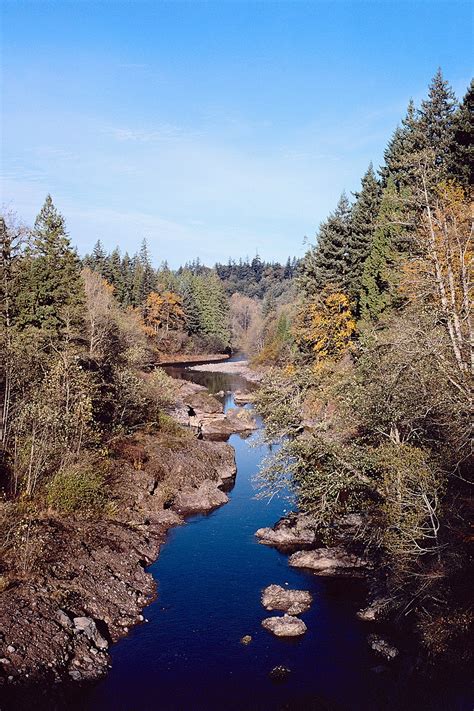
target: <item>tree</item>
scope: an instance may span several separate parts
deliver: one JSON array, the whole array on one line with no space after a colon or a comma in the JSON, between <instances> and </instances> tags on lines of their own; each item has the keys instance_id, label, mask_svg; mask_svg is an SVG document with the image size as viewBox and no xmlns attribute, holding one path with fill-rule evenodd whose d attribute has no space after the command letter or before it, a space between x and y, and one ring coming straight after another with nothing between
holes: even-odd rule
<instances>
[{"instance_id":1,"label":"tree","mask_svg":"<svg viewBox=\"0 0 474 711\"><path fill-rule=\"evenodd\" d=\"M161 294L152 291L148 295L143 308L143 319L145 324L146 332L150 335L157 336L161 330L166 334L171 330L175 330L184 324L185 317L180 296L172 292L167 291Z\"/></svg>"},{"instance_id":2,"label":"tree","mask_svg":"<svg viewBox=\"0 0 474 711\"><path fill-rule=\"evenodd\" d=\"M441 70L439 68L430 85L427 99L422 102L419 112L419 118L417 127L419 144L422 149L430 149L434 154L434 164L439 171L439 177L446 177L450 160L450 145L452 140L453 120L456 107L456 97L448 82L444 80Z\"/></svg>"},{"instance_id":3,"label":"tree","mask_svg":"<svg viewBox=\"0 0 474 711\"><path fill-rule=\"evenodd\" d=\"M328 285L343 291L348 289L348 253L351 225L351 209L347 196L343 192L335 210L320 227L317 239L317 244L308 251L304 258L301 269L300 284L307 295L315 296Z\"/></svg>"},{"instance_id":4,"label":"tree","mask_svg":"<svg viewBox=\"0 0 474 711\"><path fill-rule=\"evenodd\" d=\"M55 207L49 194L36 220L33 233L33 248L28 256L28 268L25 272L25 282L22 286L20 301L20 318L23 325L30 325L38 327L52 335L58 335L66 330L79 325L81 318L80 308L83 301L83 288L80 276L80 264L77 254L72 248L66 231L64 218Z\"/></svg>"},{"instance_id":5,"label":"tree","mask_svg":"<svg viewBox=\"0 0 474 711\"><path fill-rule=\"evenodd\" d=\"M397 300L397 277L395 273L395 267L397 259L397 250L401 245L401 235L404 229L401 223L402 209L398 193L393 178L389 177L387 185L384 191L369 254L365 262L362 275L359 296L359 314L362 321L368 321L377 322L381 317Z\"/></svg>"},{"instance_id":6,"label":"tree","mask_svg":"<svg viewBox=\"0 0 474 711\"><path fill-rule=\"evenodd\" d=\"M111 314L114 307L113 293L114 289L111 285L96 272L86 268L82 271L86 300L86 319L88 328L89 350L89 357L96 359L102 359L107 351L107 346L110 340L111 322Z\"/></svg>"},{"instance_id":7,"label":"tree","mask_svg":"<svg viewBox=\"0 0 474 711\"><path fill-rule=\"evenodd\" d=\"M380 205L381 191L379 183L375 175L372 164L371 164L362 179L361 191L355 194L356 200L352 208L351 219L351 229L347 255L348 267L348 277L349 293L352 299L357 299L360 288L360 283L365 262L370 252Z\"/></svg>"},{"instance_id":8,"label":"tree","mask_svg":"<svg viewBox=\"0 0 474 711\"><path fill-rule=\"evenodd\" d=\"M448 170L450 174L456 181L460 183L467 192L472 189L474 182L474 80L472 80L465 96L459 107L453 116L451 139L449 150Z\"/></svg>"},{"instance_id":9,"label":"tree","mask_svg":"<svg viewBox=\"0 0 474 711\"><path fill-rule=\"evenodd\" d=\"M303 301L294 323L293 332L296 342L302 352L310 354L312 358L317 360L338 359L347 351L352 336L355 330L356 324L351 312L351 305L347 296L343 293L334 291L328 285L317 298Z\"/></svg>"}]
</instances>

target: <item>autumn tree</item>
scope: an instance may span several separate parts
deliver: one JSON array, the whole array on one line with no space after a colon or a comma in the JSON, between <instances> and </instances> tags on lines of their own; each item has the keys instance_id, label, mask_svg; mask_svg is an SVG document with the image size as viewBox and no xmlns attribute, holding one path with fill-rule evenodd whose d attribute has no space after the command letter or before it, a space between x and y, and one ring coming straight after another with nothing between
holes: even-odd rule
<instances>
[{"instance_id":1,"label":"autumn tree","mask_svg":"<svg viewBox=\"0 0 474 711\"><path fill-rule=\"evenodd\" d=\"M351 305L348 297L343 293L332 290L330 287L326 287L317 298L303 302L297 315L293 329L295 340L301 350L317 360L325 360L331 358L340 358L347 350L352 336L355 330L356 324L351 312Z\"/></svg>"}]
</instances>

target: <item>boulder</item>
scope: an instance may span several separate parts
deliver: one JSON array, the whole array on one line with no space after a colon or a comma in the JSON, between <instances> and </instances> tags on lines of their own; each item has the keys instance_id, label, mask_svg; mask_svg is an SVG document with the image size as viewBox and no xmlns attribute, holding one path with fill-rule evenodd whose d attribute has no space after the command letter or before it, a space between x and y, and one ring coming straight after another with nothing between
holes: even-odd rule
<instances>
[{"instance_id":1,"label":"boulder","mask_svg":"<svg viewBox=\"0 0 474 711\"><path fill-rule=\"evenodd\" d=\"M195 412L198 417L202 414L213 414L222 413L224 408L223 404L218 399L206 392L200 391L189 396L186 400L184 404Z\"/></svg>"},{"instance_id":2,"label":"boulder","mask_svg":"<svg viewBox=\"0 0 474 711\"><path fill-rule=\"evenodd\" d=\"M108 649L108 642L98 631L95 621L89 617L81 616L73 619L75 631L81 632L99 649Z\"/></svg>"},{"instance_id":3,"label":"boulder","mask_svg":"<svg viewBox=\"0 0 474 711\"><path fill-rule=\"evenodd\" d=\"M273 584L264 589L262 595L262 605L268 610L280 610L292 616L300 614L308 610L312 602L312 596L308 591L300 590L293 590L284 588L278 585Z\"/></svg>"},{"instance_id":4,"label":"boulder","mask_svg":"<svg viewBox=\"0 0 474 711\"><path fill-rule=\"evenodd\" d=\"M378 635L374 634L370 634L367 639L370 646L375 652L382 656L389 661L393 660L399 653L399 651L397 648L390 644L383 638Z\"/></svg>"},{"instance_id":5,"label":"boulder","mask_svg":"<svg viewBox=\"0 0 474 711\"><path fill-rule=\"evenodd\" d=\"M255 534L260 543L285 550L315 545L317 541L315 530L315 523L311 517L303 514L297 514L293 513L279 521L271 528L262 528L257 530Z\"/></svg>"},{"instance_id":6,"label":"boulder","mask_svg":"<svg viewBox=\"0 0 474 711\"><path fill-rule=\"evenodd\" d=\"M250 635L245 635L241 638L240 642L244 645L247 645L251 643L252 641L252 636Z\"/></svg>"},{"instance_id":7,"label":"boulder","mask_svg":"<svg viewBox=\"0 0 474 711\"><path fill-rule=\"evenodd\" d=\"M282 681L286 679L291 672L291 670L284 666L280 665L275 667L271 670L269 674L270 678L276 681Z\"/></svg>"},{"instance_id":8,"label":"boulder","mask_svg":"<svg viewBox=\"0 0 474 711\"><path fill-rule=\"evenodd\" d=\"M304 551L299 551L290 556L289 563L292 567L303 568L311 570L314 574L322 576L340 576L357 577L361 575L368 566L368 562L355 555L348 553L345 549L338 547L333 548L319 548L314 550Z\"/></svg>"},{"instance_id":9,"label":"boulder","mask_svg":"<svg viewBox=\"0 0 474 711\"><path fill-rule=\"evenodd\" d=\"M376 621L380 619L384 616L385 611L390 604L390 600L387 598L379 598L374 600L370 605L356 613L358 618L363 621L368 622L372 622Z\"/></svg>"},{"instance_id":10,"label":"boulder","mask_svg":"<svg viewBox=\"0 0 474 711\"><path fill-rule=\"evenodd\" d=\"M225 415L221 413L210 416L206 415L200 420L200 424L204 437L209 438L226 438L235 433L244 433L253 431L257 428L257 424L251 412L242 408L235 408L228 411Z\"/></svg>"},{"instance_id":11,"label":"boulder","mask_svg":"<svg viewBox=\"0 0 474 711\"><path fill-rule=\"evenodd\" d=\"M285 614L286 615L266 618L261 623L264 628L278 637L294 637L303 635L307 630L305 623L297 617Z\"/></svg>"},{"instance_id":12,"label":"boulder","mask_svg":"<svg viewBox=\"0 0 474 711\"><path fill-rule=\"evenodd\" d=\"M234 402L238 405L243 405L255 402L256 396L254 393L249 392L235 391L233 396L234 398Z\"/></svg>"},{"instance_id":13,"label":"boulder","mask_svg":"<svg viewBox=\"0 0 474 711\"><path fill-rule=\"evenodd\" d=\"M218 483L210 481L205 481L197 488L186 488L178 492L174 499L172 509L181 514L188 514L193 513L208 512L228 502L228 496L218 487Z\"/></svg>"}]
</instances>

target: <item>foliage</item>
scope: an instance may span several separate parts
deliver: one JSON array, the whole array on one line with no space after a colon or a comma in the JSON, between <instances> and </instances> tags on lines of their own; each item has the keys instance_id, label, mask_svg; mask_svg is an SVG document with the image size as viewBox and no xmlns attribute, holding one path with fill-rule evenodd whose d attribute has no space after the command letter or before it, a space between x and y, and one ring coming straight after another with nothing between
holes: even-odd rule
<instances>
[{"instance_id":1,"label":"foliage","mask_svg":"<svg viewBox=\"0 0 474 711\"><path fill-rule=\"evenodd\" d=\"M348 349L356 324L351 312L349 298L343 293L335 292L327 286L317 299L303 302L297 314L293 330L296 343L303 353L310 353L314 358L322 360L329 358L340 358Z\"/></svg>"},{"instance_id":2,"label":"foliage","mask_svg":"<svg viewBox=\"0 0 474 711\"><path fill-rule=\"evenodd\" d=\"M47 502L50 507L63 514L79 513L100 514L108 500L107 493L106 478L103 465L92 459L66 465L57 471L49 483L47 490Z\"/></svg>"}]
</instances>

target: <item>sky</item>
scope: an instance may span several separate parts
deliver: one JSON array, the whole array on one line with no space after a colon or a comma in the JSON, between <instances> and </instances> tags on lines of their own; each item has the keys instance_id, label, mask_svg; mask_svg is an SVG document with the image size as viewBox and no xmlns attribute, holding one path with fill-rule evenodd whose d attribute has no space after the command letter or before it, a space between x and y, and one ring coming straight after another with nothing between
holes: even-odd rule
<instances>
[{"instance_id":1,"label":"sky","mask_svg":"<svg viewBox=\"0 0 474 711\"><path fill-rule=\"evenodd\" d=\"M303 255L305 236L312 242L319 224L336 205L340 192L354 193L370 161L379 167L386 144L412 97L418 104L426 95L429 82L439 66L460 98L473 75L473 3L454 0L349 0L273 2L199 2L128 0L2 0L1 203L31 225L48 192L65 218L71 239L83 256L99 238L109 251L117 245L133 254L146 237L155 265L166 259L173 268L198 256L205 264L258 254L268 261Z\"/></svg>"}]
</instances>

